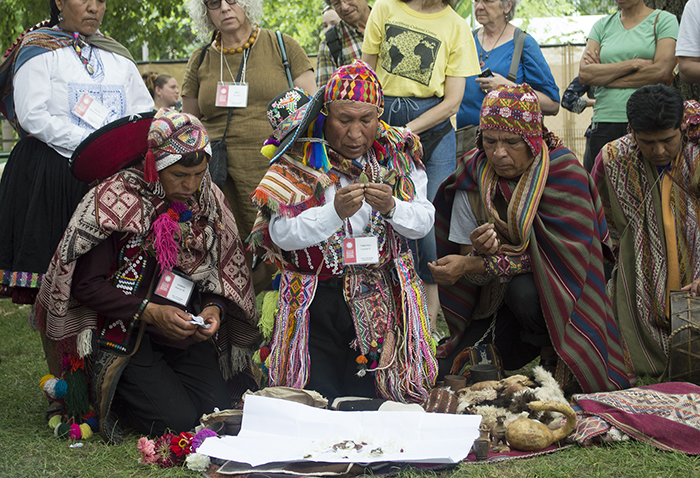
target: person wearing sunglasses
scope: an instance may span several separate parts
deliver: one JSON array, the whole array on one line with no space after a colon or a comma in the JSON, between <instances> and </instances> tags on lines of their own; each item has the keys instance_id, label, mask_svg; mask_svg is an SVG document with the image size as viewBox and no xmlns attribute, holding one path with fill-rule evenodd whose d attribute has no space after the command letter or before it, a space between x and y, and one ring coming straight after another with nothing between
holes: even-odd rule
<instances>
[{"instance_id":1,"label":"person wearing sunglasses","mask_svg":"<svg viewBox=\"0 0 700 478\"><path fill-rule=\"evenodd\" d=\"M200 37L211 42L194 51L186 68L182 87L183 111L200 119L213 139L221 139L225 136L228 174L222 189L232 209L242 237L247 237L252 229L257 211L248 199L268 169L268 159L260 153L260 146L272 133L266 113L268 103L280 93L290 88L280 45L274 31L258 27L263 16L262 0L188 0L187 5ZM287 35L282 35L293 83L310 94L316 91L313 69L305 52L295 40ZM239 94L240 102L221 102L219 92L221 85L234 86L228 92ZM258 267L256 278L260 278L257 289L263 288L271 275L265 267ZM252 267L252 254L247 254L248 266Z\"/></svg>"}]
</instances>

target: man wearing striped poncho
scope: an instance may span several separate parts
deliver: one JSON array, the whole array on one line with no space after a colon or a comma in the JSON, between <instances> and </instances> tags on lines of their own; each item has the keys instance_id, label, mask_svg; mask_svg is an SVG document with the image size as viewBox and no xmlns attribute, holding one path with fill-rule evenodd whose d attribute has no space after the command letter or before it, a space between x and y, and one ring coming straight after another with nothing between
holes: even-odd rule
<instances>
[{"instance_id":1,"label":"man wearing striped poncho","mask_svg":"<svg viewBox=\"0 0 700 478\"><path fill-rule=\"evenodd\" d=\"M544 129L537 96L528 84L511 87L502 86L487 95L482 106L477 148L461 158L456 171L442 185L435 200L439 260L433 265L433 274L441 285L441 301L450 332L450 339L437 350L447 365L465 347L474 345L483 335L485 342L494 342L501 354L506 369L517 369L540 355L542 365L554 371L560 383L573 382L571 374L585 392L626 388L635 380L628 371L619 334L604 287L603 254L609 252L609 236L599 197L591 180L576 158L555 136ZM493 323L493 332L486 333Z\"/></svg>"},{"instance_id":2,"label":"man wearing striped poncho","mask_svg":"<svg viewBox=\"0 0 700 478\"><path fill-rule=\"evenodd\" d=\"M592 175L599 190L612 239L616 247L616 262L609 288L614 305L613 309L635 371L639 375L660 376L666 367L669 332L669 291L683 289L696 296L700 287L700 214L698 203L700 148L700 104L694 101L684 103L678 90L661 85L650 85L637 90L626 103L631 133L604 146L596 160Z\"/></svg>"}]
</instances>

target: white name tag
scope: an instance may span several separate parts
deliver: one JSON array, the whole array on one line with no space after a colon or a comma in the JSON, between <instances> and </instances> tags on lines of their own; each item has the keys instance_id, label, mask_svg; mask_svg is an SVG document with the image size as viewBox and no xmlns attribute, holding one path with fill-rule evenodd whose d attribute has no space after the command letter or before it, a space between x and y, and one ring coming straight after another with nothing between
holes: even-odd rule
<instances>
[{"instance_id":1,"label":"white name tag","mask_svg":"<svg viewBox=\"0 0 700 478\"><path fill-rule=\"evenodd\" d=\"M92 127L96 129L100 128L109 114L109 110L106 107L86 93L80 99L78 103L72 111L77 116L87 122Z\"/></svg>"},{"instance_id":2,"label":"white name tag","mask_svg":"<svg viewBox=\"0 0 700 478\"><path fill-rule=\"evenodd\" d=\"M186 307L187 306L194 287L194 282L187 278L171 272L165 271L160 280L154 293L173 302Z\"/></svg>"},{"instance_id":3,"label":"white name tag","mask_svg":"<svg viewBox=\"0 0 700 478\"><path fill-rule=\"evenodd\" d=\"M217 87L216 104L217 107L238 107L243 108L247 107L248 93L248 83L242 83L238 84L230 83L218 83Z\"/></svg>"},{"instance_id":4,"label":"white name tag","mask_svg":"<svg viewBox=\"0 0 700 478\"><path fill-rule=\"evenodd\" d=\"M369 237L347 238L343 240L343 255L345 264L373 264L379 262L378 238L375 236L367 236Z\"/></svg>"}]
</instances>

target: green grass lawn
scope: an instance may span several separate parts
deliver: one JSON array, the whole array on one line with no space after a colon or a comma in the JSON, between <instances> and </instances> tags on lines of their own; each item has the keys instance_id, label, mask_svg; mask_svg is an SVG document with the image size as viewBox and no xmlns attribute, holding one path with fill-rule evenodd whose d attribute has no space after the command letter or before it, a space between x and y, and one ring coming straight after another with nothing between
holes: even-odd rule
<instances>
[{"instance_id":1,"label":"green grass lawn","mask_svg":"<svg viewBox=\"0 0 700 478\"><path fill-rule=\"evenodd\" d=\"M44 417L47 401L38 384L41 377L47 373L38 333L30 329L27 320L28 306L18 307L5 300L0 300L0 420L0 478L35 477L77 478L110 477L194 477L198 474L185 469L163 469L138 464L136 445L139 436L129 436L122 445L106 445L98 435L84 441L82 448L69 448L71 441L55 438ZM629 477L687 477L700 476L700 465L697 459L680 453L667 453L637 442L590 448L573 447L550 455L492 465L461 465L449 471L440 472L441 477ZM420 476L418 472L404 472L400 476Z\"/></svg>"}]
</instances>

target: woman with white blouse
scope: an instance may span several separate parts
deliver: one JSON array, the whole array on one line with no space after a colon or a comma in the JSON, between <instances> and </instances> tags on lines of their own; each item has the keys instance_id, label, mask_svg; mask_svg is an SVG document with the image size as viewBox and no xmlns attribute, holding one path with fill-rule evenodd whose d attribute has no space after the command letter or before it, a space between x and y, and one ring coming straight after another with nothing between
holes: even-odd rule
<instances>
[{"instance_id":1,"label":"woman with white blouse","mask_svg":"<svg viewBox=\"0 0 700 478\"><path fill-rule=\"evenodd\" d=\"M0 65L0 110L22 138L12 152L4 171L0 187L0 270L2 280L0 294L12 296L15 303L33 303L51 258L75 207L88 189L88 185L77 180L71 173L69 159L81 141L97 129L120 118L153 109L153 102L128 51L113 39L103 36L98 30L105 12L105 0L51 0L51 19L26 33L8 52Z\"/></svg>"}]
</instances>

